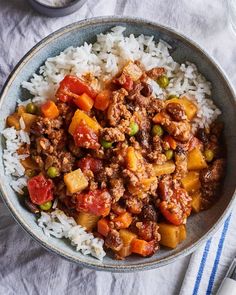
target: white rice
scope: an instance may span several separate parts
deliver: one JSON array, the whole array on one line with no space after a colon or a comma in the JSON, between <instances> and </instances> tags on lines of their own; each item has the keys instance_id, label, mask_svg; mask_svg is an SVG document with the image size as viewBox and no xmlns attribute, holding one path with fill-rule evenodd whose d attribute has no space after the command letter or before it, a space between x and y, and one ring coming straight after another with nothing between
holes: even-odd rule
<instances>
[{"instance_id":1,"label":"white rice","mask_svg":"<svg viewBox=\"0 0 236 295\"><path fill-rule=\"evenodd\" d=\"M14 178L9 181L10 184L14 190L21 194L23 194L22 188L26 186L26 182L27 178L25 176L25 170L23 166L19 160L25 159L29 156L25 154L18 155L17 151L21 145L25 143L29 144L30 142L28 133L22 130L17 131L15 128L11 127L12 128L6 128L2 133L2 134L6 140L5 143L6 147L3 152L3 160L5 168L5 175L10 176L10 175Z\"/></svg>"},{"instance_id":2,"label":"white rice","mask_svg":"<svg viewBox=\"0 0 236 295\"><path fill-rule=\"evenodd\" d=\"M208 127L217 117L221 113L210 98L211 96L211 84L198 71L196 66L188 61L186 64L179 64L173 60L169 52L172 46L161 40L155 42L153 36L147 36L141 35L136 37L132 34L128 37L124 36L125 27L117 27L111 28L111 32L97 35L97 42L93 44L88 44L85 42L83 46L77 47L69 47L58 55L47 59L45 63L40 69L38 74L34 74L29 82L23 82L22 86L27 89L34 96L33 101L39 103L55 96L55 92L60 82L66 74L73 74L80 77L87 73L91 73L100 81L105 81L110 79L130 60L139 60L144 66L146 70L156 67L164 67L167 71L167 75L170 79L169 86L163 90L153 79L149 81L153 87L154 93L159 99L164 99L168 95L172 94L181 95L186 94L193 99L198 106L199 111L194 121L194 127ZM104 83L95 83L96 88L101 88Z\"/></svg>"},{"instance_id":3,"label":"white rice","mask_svg":"<svg viewBox=\"0 0 236 295\"><path fill-rule=\"evenodd\" d=\"M49 236L53 236L57 238L68 238L71 242L72 245L76 247L76 251L80 251L83 255L91 255L101 260L106 254L103 249L103 245L104 241L101 239L95 238L91 233L87 233L83 227L77 224L74 218L66 216L64 212L58 209L50 213L41 212L41 216L38 220L38 224L44 231L45 235Z\"/></svg>"}]
</instances>

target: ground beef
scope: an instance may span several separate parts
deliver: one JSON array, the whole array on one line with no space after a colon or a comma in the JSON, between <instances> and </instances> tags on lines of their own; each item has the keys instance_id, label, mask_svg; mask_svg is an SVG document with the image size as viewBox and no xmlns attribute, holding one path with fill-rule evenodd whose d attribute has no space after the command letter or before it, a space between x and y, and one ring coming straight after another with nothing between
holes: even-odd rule
<instances>
[{"instance_id":1,"label":"ground beef","mask_svg":"<svg viewBox=\"0 0 236 295\"><path fill-rule=\"evenodd\" d=\"M150 136L150 132L149 134L148 130L143 130L143 129L139 131L136 137L138 141L142 147L142 148L146 150L147 149L149 148Z\"/></svg>"},{"instance_id":2,"label":"ground beef","mask_svg":"<svg viewBox=\"0 0 236 295\"><path fill-rule=\"evenodd\" d=\"M123 242L119 235L119 232L116 230L112 229L108 234L105 240L105 245L106 247L111 249L115 251L119 251L122 247L123 246Z\"/></svg>"},{"instance_id":3,"label":"ground beef","mask_svg":"<svg viewBox=\"0 0 236 295\"><path fill-rule=\"evenodd\" d=\"M167 111L170 115L174 121L182 121L187 119L187 118L184 108L181 104L177 103L169 103L166 108Z\"/></svg>"},{"instance_id":4,"label":"ground beef","mask_svg":"<svg viewBox=\"0 0 236 295\"><path fill-rule=\"evenodd\" d=\"M62 151L61 152L57 152L52 155L50 155L46 156L45 163L45 170L52 166L58 168L59 172L67 173L71 171L72 171L73 166L75 161L75 159L70 152L66 152Z\"/></svg>"},{"instance_id":5,"label":"ground beef","mask_svg":"<svg viewBox=\"0 0 236 295\"><path fill-rule=\"evenodd\" d=\"M164 127L168 133L174 137L174 139L175 139L181 142L186 142L190 139L191 133L191 127L188 121L186 120L179 122L169 121L164 124Z\"/></svg>"},{"instance_id":6,"label":"ground beef","mask_svg":"<svg viewBox=\"0 0 236 295\"><path fill-rule=\"evenodd\" d=\"M206 132L203 128L202 128L198 129L198 130L196 135L198 139L199 138L204 144L207 144L209 139L208 140L208 136Z\"/></svg>"},{"instance_id":7,"label":"ground beef","mask_svg":"<svg viewBox=\"0 0 236 295\"><path fill-rule=\"evenodd\" d=\"M174 176L175 179L180 179L186 176L187 172L188 172L187 165L187 153L182 149L178 149L175 153L175 164L176 166Z\"/></svg>"},{"instance_id":8,"label":"ground beef","mask_svg":"<svg viewBox=\"0 0 236 295\"><path fill-rule=\"evenodd\" d=\"M166 71L165 68L161 67L157 67L153 68L146 73L148 76L149 77L154 80L155 80L162 75L165 74Z\"/></svg>"},{"instance_id":9,"label":"ground beef","mask_svg":"<svg viewBox=\"0 0 236 295\"><path fill-rule=\"evenodd\" d=\"M110 181L110 192L112 196L112 199L113 203L117 202L124 194L125 190L123 181L125 181L121 178L112 178Z\"/></svg>"},{"instance_id":10,"label":"ground beef","mask_svg":"<svg viewBox=\"0 0 236 295\"><path fill-rule=\"evenodd\" d=\"M161 154L157 151L153 151L153 152L148 153L147 157L149 160L150 161L153 163L157 164L158 165L162 165L165 161L166 163L166 158L165 154Z\"/></svg>"},{"instance_id":11,"label":"ground beef","mask_svg":"<svg viewBox=\"0 0 236 295\"><path fill-rule=\"evenodd\" d=\"M145 239L143 240L149 241L154 240L158 242L158 240L159 242L161 237L158 231L158 227L159 228L156 222L148 221L144 221L146 222L138 222L137 221L136 226L138 229L138 235L140 239Z\"/></svg>"},{"instance_id":12,"label":"ground beef","mask_svg":"<svg viewBox=\"0 0 236 295\"><path fill-rule=\"evenodd\" d=\"M200 172L201 189L202 195L202 203L201 205L202 209L207 209L214 202L215 198L219 195L220 191L219 189L220 187L220 183L224 175L225 161L224 159L216 159L211 166L205 169Z\"/></svg>"},{"instance_id":13,"label":"ground beef","mask_svg":"<svg viewBox=\"0 0 236 295\"><path fill-rule=\"evenodd\" d=\"M56 119L50 119L39 116L37 119L31 126L30 132L33 134L40 136L40 135L45 134L50 135L52 131L56 129L58 130L62 127L63 123L63 121L61 117L59 117Z\"/></svg>"},{"instance_id":14,"label":"ground beef","mask_svg":"<svg viewBox=\"0 0 236 295\"><path fill-rule=\"evenodd\" d=\"M103 137L106 141L113 142L121 142L125 140L125 136L123 132L122 132L117 128L104 128L101 133L102 139Z\"/></svg>"},{"instance_id":15,"label":"ground beef","mask_svg":"<svg viewBox=\"0 0 236 295\"><path fill-rule=\"evenodd\" d=\"M122 118L129 119L131 118L131 114L128 110L124 103L124 99L125 97L128 93L125 89L121 88L120 90L116 91L114 91L112 97L112 101L110 105L109 106L107 113L107 117L111 126L118 126L120 121Z\"/></svg>"},{"instance_id":16,"label":"ground beef","mask_svg":"<svg viewBox=\"0 0 236 295\"><path fill-rule=\"evenodd\" d=\"M165 201L169 201L171 198L173 194L173 181L171 176L169 175L164 175L160 181L159 183L158 190L160 198Z\"/></svg>"},{"instance_id":17,"label":"ground beef","mask_svg":"<svg viewBox=\"0 0 236 295\"><path fill-rule=\"evenodd\" d=\"M141 220L148 221L152 221L156 222L157 220L157 212L153 205L149 204L147 205L146 205L142 208L141 219Z\"/></svg>"},{"instance_id":18,"label":"ground beef","mask_svg":"<svg viewBox=\"0 0 236 295\"><path fill-rule=\"evenodd\" d=\"M200 179L202 184L208 184L216 182L219 182L222 178L224 174L225 162L225 160L223 159L216 159L211 166L205 169L200 172Z\"/></svg>"},{"instance_id":19,"label":"ground beef","mask_svg":"<svg viewBox=\"0 0 236 295\"><path fill-rule=\"evenodd\" d=\"M142 210L143 205L142 201L138 199L135 197L130 196L124 201L126 201L126 205L129 212L133 214L140 214Z\"/></svg>"},{"instance_id":20,"label":"ground beef","mask_svg":"<svg viewBox=\"0 0 236 295\"><path fill-rule=\"evenodd\" d=\"M56 147L58 151L59 150L64 149L66 145L67 141L67 133L63 130L59 129L61 130L55 130L51 132L48 136L48 137L50 140L52 145Z\"/></svg>"},{"instance_id":21,"label":"ground beef","mask_svg":"<svg viewBox=\"0 0 236 295\"><path fill-rule=\"evenodd\" d=\"M138 82L139 83L134 83L133 88L128 94L127 96L127 100L130 101L135 101L137 96L143 88L143 85L142 84Z\"/></svg>"},{"instance_id":22,"label":"ground beef","mask_svg":"<svg viewBox=\"0 0 236 295\"><path fill-rule=\"evenodd\" d=\"M31 158L32 156L32 158L38 166L40 170L41 168L43 171L45 163L41 156L32 154Z\"/></svg>"},{"instance_id":23,"label":"ground beef","mask_svg":"<svg viewBox=\"0 0 236 295\"><path fill-rule=\"evenodd\" d=\"M150 100L150 102L147 108L147 113L152 116L156 113L159 113L165 106L165 102L161 100L159 100L155 98L151 97Z\"/></svg>"},{"instance_id":24,"label":"ground beef","mask_svg":"<svg viewBox=\"0 0 236 295\"><path fill-rule=\"evenodd\" d=\"M79 147L75 145L73 138L71 141L70 139L68 146L69 150L72 154L74 156L78 158L78 157L82 157L83 155L83 151Z\"/></svg>"}]
</instances>

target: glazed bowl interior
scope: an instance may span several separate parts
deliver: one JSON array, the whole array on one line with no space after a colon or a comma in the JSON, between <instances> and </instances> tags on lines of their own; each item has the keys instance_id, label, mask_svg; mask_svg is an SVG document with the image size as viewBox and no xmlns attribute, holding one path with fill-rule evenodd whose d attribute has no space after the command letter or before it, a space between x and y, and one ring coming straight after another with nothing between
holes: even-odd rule
<instances>
[{"instance_id":1,"label":"glazed bowl interior","mask_svg":"<svg viewBox=\"0 0 236 295\"><path fill-rule=\"evenodd\" d=\"M22 92L21 86L21 82L30 78L33 73L37 71L47 58L58 54L66 48L70 46L80 46L86 41L87 43L94 42L98 33L105 32L117 25L126 27L125 35L132 33L136 35L145 34L154 36L155 40L161 39L169 43L172 47L172 55L174 59L180 63L187 61L195 63L202 74L206 76L208 80L212 82L212 96L215 103L222 111L222 119L225 125L225 139L227 147L227 168L221 196L219 200L211 209L192 216L188 219L187 228L187 239L175 249L171 250L163 248L153 256L148 258L143 258L136 256L129 257L124 261L114 261L108 253L103 262L101 262L89 256L84 256L76 251L66 241L50 237L45 236L42 231L37 225L34 215L26 211L19 201L19 197L14 193L9 184L10 180L4 175L4 167L1 159L0 164L0 177L2 197L16 219L28 233L48 249L59 254L64 257L88 267L91 267L102 270L121 271L131 271L147 269L158 267L173 261L179 257L187 254L193 251L202 242L208 238L219 226L224 217L226 216L232 206L236 184L236 156L235 152L236 132L236 110L233 92L227 80L219 68L205 53L189 40L173 31L161 26L139 19L106 17L108 18L98 18L73 24L58 31L42 41L28 53L18 65L11 75L3 90L1 99L0 112L0 132L5 128L5 119L15 108L17 99L22 98L26 98L27 94ZM2 151L4 143L2 138L2 146L0 150L2 160Z\"/></svg>"}]
</instances>

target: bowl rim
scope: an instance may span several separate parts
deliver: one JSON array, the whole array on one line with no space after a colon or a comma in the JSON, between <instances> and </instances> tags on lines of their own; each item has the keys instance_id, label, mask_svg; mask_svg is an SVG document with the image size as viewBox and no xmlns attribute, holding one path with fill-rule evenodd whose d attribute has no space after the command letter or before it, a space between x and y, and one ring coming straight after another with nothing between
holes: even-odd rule
<instances>
[{"instance_id":1,"label":"bowl rim","mask_svg":"<svg viewBox=\"0 0 236 295\"><path fill-rule=\"evenodd\" d=\"M63 10L74 6L82 0L70 0L72 1L67 4L62 6L51 6L47 4L41 3L40 0L29 0L35 3L37 4L35 5L41 6L41 7L46 9L48 10L52 10L61 11ZM37 42L36 46L38 44ZM56 32L59 30L55 31ZM43 40L46 38L42 39Z\"/></svg>"},{"instance_id":2,"label":"bowl rim","mask_svg":"<svg viewBox=\"0 0 236 295\"><path fill-rule=\"evenodd\" d=\"M106 16L90 18L79 21L63 27L47 36L31 48L16 65L8 77L4 85L0 94L0 109L2 106L3 101L7 94L8 90L13 82L18 73L33 56L37 52L54 40L69 32L96 24L102 24L107 23L117 25L117 23L135 23L156 28L157 30L166 32L171 35L174 35L184 43L198 51L201 54L215 67L225 82L231 94L230 101L236 111L236 95L230 81L221 66L204 50L196 43L181 33L167 26L150 21L143 18L124 16L115 16ZM230 201L223 213L212 227L199 239L192 244L176 254L171 254L167 257L153 261L128 265L112 265L98 261L90 262L86 261L86 257L82 259L69 254L53 245L49 242L43 241L34 232L32 228L25 223L19 214L18 214L8 198L0 181L0 192L3 200L18 224L37 242L46 249L55 254L57 254L66 259L85 267L101 271L124 272L133 272L143 270L148 270L161 267L173 262L179 258L190 254L195 250L214 234L219 228L226 217L227 217L235 199L236 186Z\"/></svg>"}]
</instances>

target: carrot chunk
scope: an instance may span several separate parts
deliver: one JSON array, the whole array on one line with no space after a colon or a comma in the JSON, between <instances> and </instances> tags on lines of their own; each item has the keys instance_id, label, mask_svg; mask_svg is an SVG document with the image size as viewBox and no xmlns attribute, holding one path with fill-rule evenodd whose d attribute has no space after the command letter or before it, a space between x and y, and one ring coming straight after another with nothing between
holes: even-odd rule
<instances>
[{"instance_id":1,"label":"carrot chunk","mask_svg":"<svg viewBox=\"0 0 236 295\"><path fill-rule=\"evenodd\" d=\"M105 111L108 107L110 103L111 91L107 90L105 90L101 91L96 97L95 100L94 107L99 110Z\"/></svg>"},{"instance_id":2,"label":"carrot chunk","mask_svg":"<svg viewBox=\"0 0 236 295\"><path fill-rule=\"evenodd\" d=\"M126 212L113 219L114 222L117 228L122 229L128 228L130 225L132 221L132 217L130 213Z\"/></svg>"},{"instance_id":3,"label":"carrot chunk","mask_svg":"<svg viewBox=\"0 0 236 295\"><path fill-rule=\"evenodd\" d=\"M53 119L57 118L59 114L59 111L56 105L53 101L49 101L47 102L41 106L41 110L43 114L46 118Z\"/></svg>"},{"instance_id":4,"label":"carrot chunk","mask_svg":"<svg viewBox=\"0 0 236 295\"><path fill-rule=\"evenodd\" d=\"M153 117L153 122L157 124L162 124L165 120L165 115L161 112L157 114Z\"/></svg>"},{"instance_id":5,"label":"carrot chunk","mask_svg":"<svg viewBox=\"0 0 236 295\"><path fill-rule=\"evenodd\" d=\"M168 135L164 137L163 140L165 142L167 142L171 149L175 150L177 146L177 144L175 140L174 140L172 136Z\"/></svg>"},{"instance_id":6,"label":"carrot chunk","mask_svg":"<svg viewBox=\"0 0 236 295\"><path fill-rule=\"evenodd\" d=\"M74 101L74 102L78 107L84 111L88 112L89 111L92 109L94 102L93 100L88 94L84 93L82 95L78 96L75 97L73 101Z\"/></svg>"},{"instance_id":7,"label":"carrot chunk","mask_svg":"<svg viewBox=\"0 0 236 295\"><path fill-rule=\"evenodd\" d=\"M155 251L155 241L153 240L149 242L148 242L144 240L138 239L134 239L131 244L131 251L134 253L139 254L143 256L148 256L154 253Z\"/></svg>"},{"instance_id":8,"label":"carrot chunk","mask_svg":"<svg viewBox=\"0 0 236 295\"><path fill-rule=\"evenodd\" d=\"M102 235L106 237L108 234L110 230L110 228L108 224L108 220L104 218L103 218L99 220L97 224L97 231Z\"/></svg>"}]
</instances>

